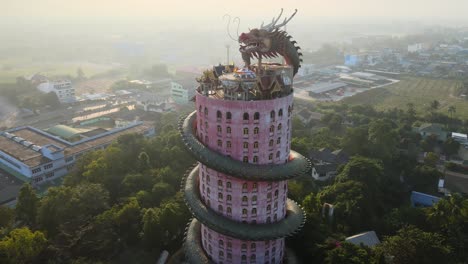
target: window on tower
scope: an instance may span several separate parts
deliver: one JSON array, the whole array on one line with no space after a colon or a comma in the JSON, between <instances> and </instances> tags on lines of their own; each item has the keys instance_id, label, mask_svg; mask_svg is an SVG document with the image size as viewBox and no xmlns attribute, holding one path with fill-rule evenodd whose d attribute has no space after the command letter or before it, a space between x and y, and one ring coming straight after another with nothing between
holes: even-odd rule
<instances>
[{"instance_id":1,"label":"window on tower","mask_svg":"<svg viewBox=\"0 0 468 264\"><path fill-rule=\"evenodd\" d=\"M259 120L260 116L259 112L255 112L254 115L254 120Z\"/></svg>"}]
</instances>

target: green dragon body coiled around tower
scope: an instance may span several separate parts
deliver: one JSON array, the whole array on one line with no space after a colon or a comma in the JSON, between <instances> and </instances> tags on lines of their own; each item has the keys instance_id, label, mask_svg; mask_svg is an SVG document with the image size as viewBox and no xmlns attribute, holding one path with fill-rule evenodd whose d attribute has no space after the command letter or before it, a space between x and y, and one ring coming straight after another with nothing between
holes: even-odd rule
<instances>
[{"instance_id":1,"label":"green dragon body coiled around tower","mask_svg":"<svg viewBox=\"0 0 468 264\"><path fill-rule=\"evenodd\" d=\"M303 53L299 53L300 47L296 45L296 41L291 40L292 37L282 30L279 29L286 25L294 16L297 12L297 9L289 18L285 18L283 22L277 25L277 23L281 16L283 11L282 9L277 18L273 18L272 22L267 25L262 25L258 28L250 30L250 32L241 34L238 39L240 46L239 51L241 52L245 67L250 67L252 58L273 58L281 55L287 64L292 66L294 75L297 73L302 61L301 57Z\"/></svg>"}]
</instances>

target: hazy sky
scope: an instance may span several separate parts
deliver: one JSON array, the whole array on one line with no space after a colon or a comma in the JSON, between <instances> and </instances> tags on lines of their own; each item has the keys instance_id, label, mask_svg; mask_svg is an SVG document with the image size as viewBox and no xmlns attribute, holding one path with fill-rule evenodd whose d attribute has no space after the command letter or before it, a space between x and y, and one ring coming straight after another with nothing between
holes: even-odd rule
<instances>
[{"instance_id":1,"label":"hazy sky","mask_svg":"<svg viewBox=\"0 0 468 264\"><path fill-rule=\"evenodd\" d=\"M301 19L325 17L346 19L351 18L368 18L426 20L436 19L451 20L465 20L468 7L468 0L267 0L223 0L117 0L0 0L0 16L11 21L18 20L26 20L30 18L68 18L72 19L79 18L159 18L163 19L172 18L198 19L202 17L218 17L226 13L246 19L254 17L268 18L277 13L280 8L284 7L286 13L290 13L295 8L299 8L298 18Z\"/></svg>"}]
</instances>

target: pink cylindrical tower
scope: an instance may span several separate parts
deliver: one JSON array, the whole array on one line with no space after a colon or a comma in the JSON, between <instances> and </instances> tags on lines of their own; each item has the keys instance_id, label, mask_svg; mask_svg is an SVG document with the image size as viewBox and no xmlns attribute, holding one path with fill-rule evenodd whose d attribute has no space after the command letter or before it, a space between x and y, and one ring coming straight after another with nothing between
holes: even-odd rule
<instances>
[{"instance_id":1,"label":"pink cylindrical tower","mask_svg":"<svg viewBox=\"0 0 468 264\"><path fill-rule=\"evenodd\" d=\"M284 238L296 232L304 223L304 215L298 206L287 198L287 180L305 173L310 169L310 161L290 149L291 141L291 124L293 104L293 91L292 86L293 68L287 65L269 64L261 64L261 67L253 66L249 69L236 69L232 66L219 66L205 72L196 93L196 111L187 117L180 125L182 137L190 152L199 160L199 164L189 174L183 187L187 203L195 217L189 227L185 244L186 255L191 263L204 263L208 261L216 263L282 263L287 257L292 264L292 253L286 254Z\"/></svg>"}]
</instances>

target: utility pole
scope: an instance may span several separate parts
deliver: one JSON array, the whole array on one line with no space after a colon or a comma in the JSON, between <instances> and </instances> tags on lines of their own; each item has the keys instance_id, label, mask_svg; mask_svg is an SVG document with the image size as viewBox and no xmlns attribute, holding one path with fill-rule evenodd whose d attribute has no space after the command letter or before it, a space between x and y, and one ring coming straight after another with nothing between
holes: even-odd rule
<instances>
[{"instance_id":1,"label":"utility pole","mask_svg":"<svg viewBox=\"0 0 468 264\"><path fill-rule=\"evenodd\" d=\"M226 46L227 56L227 64L225 65L229 65L230 62L229 57L230 46L231 45L227 44L226 44L225 48Z\"/></svg>"}]
</instances>

